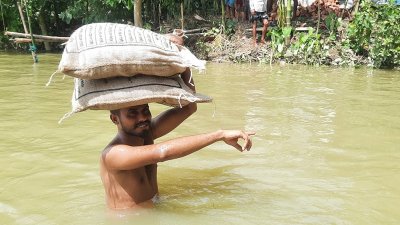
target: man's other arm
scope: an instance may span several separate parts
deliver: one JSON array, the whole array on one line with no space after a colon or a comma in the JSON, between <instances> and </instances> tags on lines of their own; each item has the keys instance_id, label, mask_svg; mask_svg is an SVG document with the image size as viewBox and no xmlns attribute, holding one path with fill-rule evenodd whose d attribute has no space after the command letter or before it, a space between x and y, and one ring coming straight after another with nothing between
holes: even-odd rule
<instances>
[{"instance_id":1,"label":"man's other arm","mask_svg":"<svg viewBox=\"0 0 400 225\"><path fill-rule=\"evenodd\" d=\"M191 103L181 108L176 108L170 109L162 113L152 120L152 125L151 123L152 130L152 134L154 139L161 137L168 133L174 129L195 112L197 111L197 103ZM181 74L181 77L187 86L192 89L194 93L196 92L193 79L189 67L186 71Z\"/></svg>"}]
</instances>

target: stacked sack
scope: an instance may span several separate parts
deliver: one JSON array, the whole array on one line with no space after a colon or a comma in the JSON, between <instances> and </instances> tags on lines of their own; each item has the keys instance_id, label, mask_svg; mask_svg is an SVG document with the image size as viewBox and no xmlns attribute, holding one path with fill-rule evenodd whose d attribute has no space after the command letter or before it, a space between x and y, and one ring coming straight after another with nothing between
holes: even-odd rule
<instances>
[{"instance_id":1,"label":"stacked sack","mask_svg":"<svg viewBox=\"0 0 400 225\"><path fill-rule=\"evenodd\" d=\"M184 83L179 74L183 73L188 67L201 70L205 69L205 62L198 59L185 47L172 43L167 37L144 29L128 25L111 23L96 23L82 26L73 33L66 44L58 70L67 75L74 77L74 89L72 99L72 111L66 115L63 119L75 113L90 109L96 109L111 110L155 102L174 107L187 105L191 102L212 102L210 97L196 93Z\"/></svg>"}]
</instances>

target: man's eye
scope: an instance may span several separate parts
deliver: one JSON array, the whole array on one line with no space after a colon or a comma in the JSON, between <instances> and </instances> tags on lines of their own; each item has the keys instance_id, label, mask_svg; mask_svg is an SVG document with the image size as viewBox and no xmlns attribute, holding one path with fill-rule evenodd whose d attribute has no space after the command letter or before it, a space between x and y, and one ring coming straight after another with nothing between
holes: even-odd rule
<instances>
[{"instance_id":1,"label":"man's eye","mask_svg":"<svg viewBox=\"0 0 400 225\"><path fill-rule=\"evenodd\" d=\"M129 111L128 114L129 115L133 116L139 114L135 111Z\"/></svg>"}]
</instances>

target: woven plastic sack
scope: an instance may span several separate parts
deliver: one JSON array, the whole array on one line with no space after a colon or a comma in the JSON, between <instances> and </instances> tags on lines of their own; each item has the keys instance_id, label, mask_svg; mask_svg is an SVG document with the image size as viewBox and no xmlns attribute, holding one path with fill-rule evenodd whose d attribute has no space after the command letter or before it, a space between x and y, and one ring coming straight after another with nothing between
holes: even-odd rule
<instances>
[{"instance_id":1,"label":"woven plastic sack","mask_svg":"<svg viewBox=\"0 0 400 225\"><path fill-rule=\"evenodd\" d=\"M173 43L166 36L144 29L130 25L111 23L92 23L94 24L84 25L73 32L65 46L62 58L59 64L58 71L70 76L83 79L96 79L120 76L133 76L139 74L161 76L170 76L182 73L188 67L195 68L201 70L205 69L205 61L197 59L187 48Z\"/></svg>"},{"instance_id":2,"label":"woven plastic sack","mask_svg":"<svg viewBox=\"0 0 400 225\"><path fill-rule=\"evenodd\" d=\"M166 77L138 75L133 77L119 77L91 80L85 80L77 78L74 79L74 89L72 99L72 111L64 116L59 122L75 113L89 109L98 110L111 110L151 103L158 103L174 107L182 107L192 102L200 103L207 102L211 102L212 98L198 93L194 93L184 82L180 76Z\"/></svg>"}]
</instances>

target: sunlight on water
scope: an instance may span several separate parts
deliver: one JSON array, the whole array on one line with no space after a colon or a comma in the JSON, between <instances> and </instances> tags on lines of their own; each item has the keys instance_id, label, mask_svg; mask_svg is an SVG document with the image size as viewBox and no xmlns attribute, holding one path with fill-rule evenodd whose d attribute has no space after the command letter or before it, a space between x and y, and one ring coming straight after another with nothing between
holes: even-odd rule
<instances>
[{"instance_id":1,"label":"sunlight on water","mask_svg":"<svg viewBox=\"0 0 400 225\"><path fill-rule=\"evenodd\" d=\"M182 159L160 163L159 170L160 201L154 210L110 213L105 206L103 189L98 173L98 160L102 149L115 134L115 128L108 118L108 111L87 111L72 116L59 125L58 120L71 109L72 79L58 74L49 87L45 87L50 75L56 70L61 55L39 55L40 63L34 66L30 55L11 55L1 54L0 59L0 95L1 110L0 163L3 167L0 174L0 224L361 224L398 224L400 220L398 209L400 198L400 113L400 71L295 66L239 65L209 63L206 73L194 75L198 92L212 96L214 104L200 104L197 112L177 129L158 141L220 129L231 129L236 128L257 131L251 152L241 153L223 143L217 143ZM154 103L151 107L154 115L168 108Z\"/></svg>"}]
</instances>

